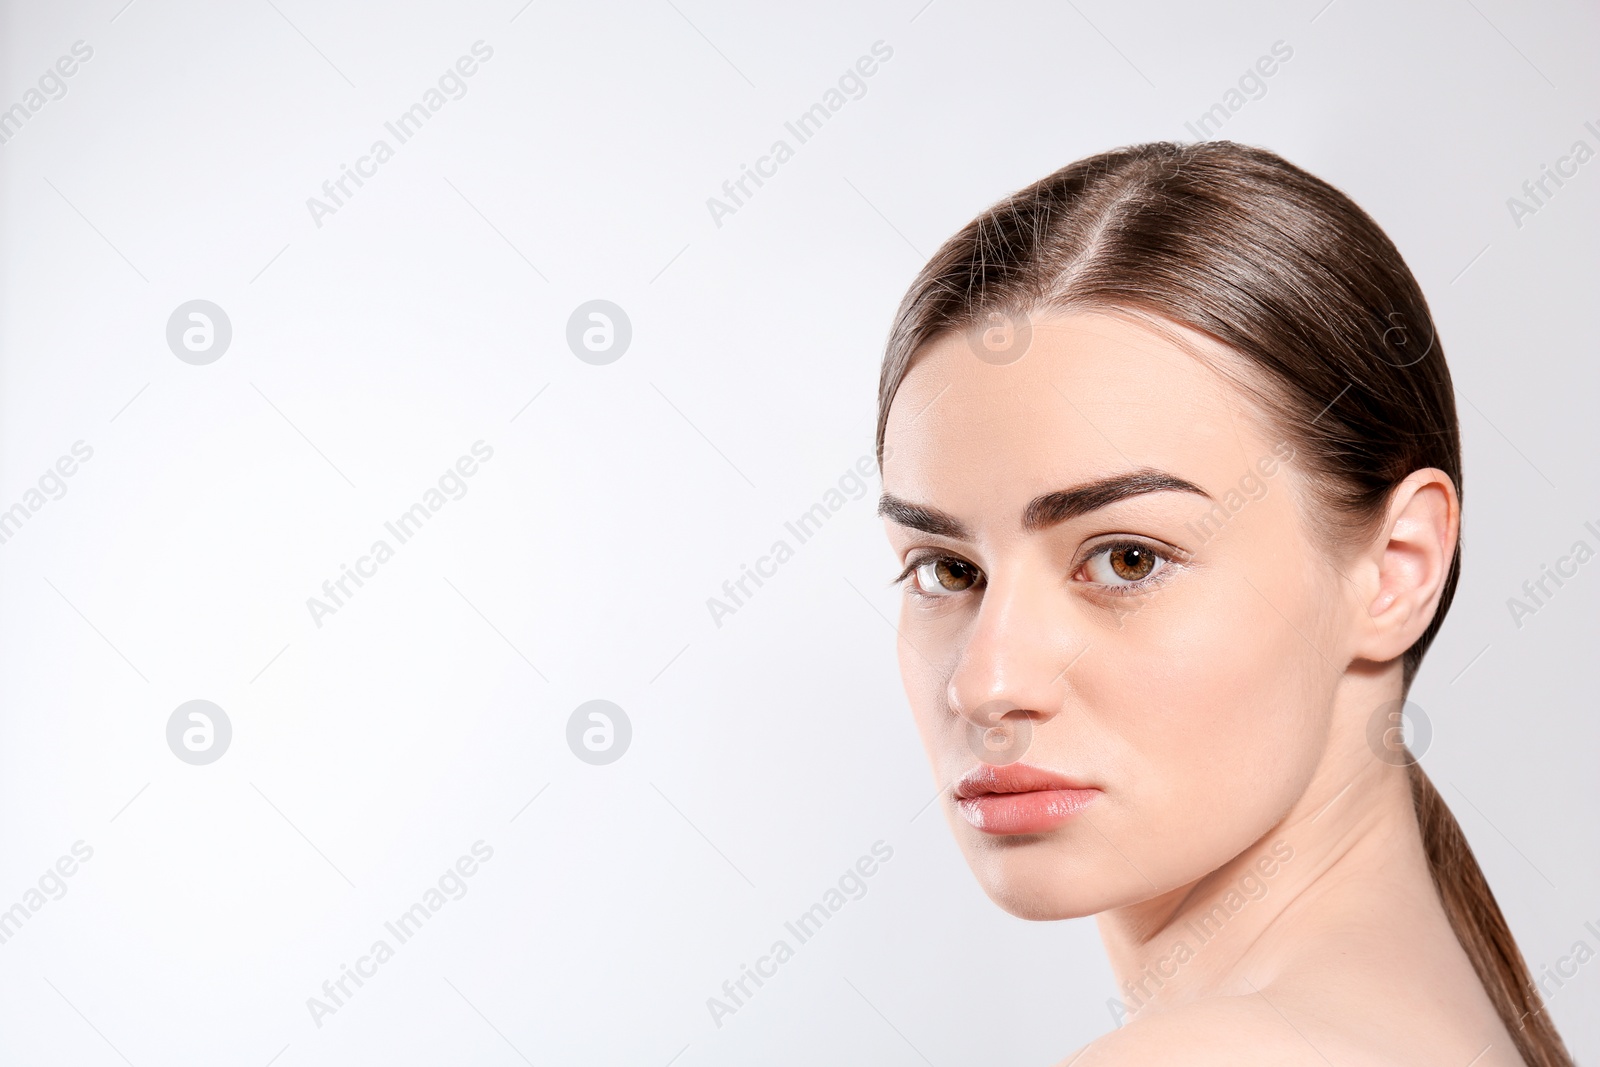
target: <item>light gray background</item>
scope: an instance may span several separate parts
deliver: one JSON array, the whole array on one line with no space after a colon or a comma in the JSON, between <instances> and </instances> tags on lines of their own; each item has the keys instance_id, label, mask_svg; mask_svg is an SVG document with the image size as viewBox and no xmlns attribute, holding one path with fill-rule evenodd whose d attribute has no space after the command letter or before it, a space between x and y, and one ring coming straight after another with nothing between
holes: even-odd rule
<instances>
[{"instance_id":1,"label":"light gray background","mask_svg":"<svg viewBox=\"0 0 1600 1067\"><path fill-rule=\"evenodd\" d=\"M940 820L893 661L891 558L872 512L875 481L719 628L705 604L870 451L879 350L897 300L927 253L989 202L1085 153L1185 130L1280 39L1294 54L1220 134L1273 148L1344 188L1392 234L1432 299L1459 389L1466 448L1465 583L1413 693L1435 731L1424 762L1457 812L1536 971L1600 938L1596 698L1597 561L1518 628L1506 602L1599 521L1594 304L1600 160L1517 227L1506 200L1600 124L1593 7L1489 0L1205 5L850 3L781 7L678 0L617 4L100 0L4 5L2 108L81 39L94 55L0 150L0 508L10 507L80 438L95 454L0 551L0 908L9 907L80 838L94 854L0 951L0 1042L7 1062L78 1064L872 1064L1049 1063L1110 1026L1111 979L1091 920L1037 926L1007 917L980 894ZM495 456L340 612L315 627L305 604L480 438ZM305 204L480 38L494 58L340 210L315 227ZM480 838L494 859L320 1029L305 1005ZM881 838L894 858L735 1015L716 1028L705 1004ZM894 56L747 204L716 226L705 203L881 39ZM614 300L632 319L632 347L608 367L580 362L564 342L568 314L589 299ZM567 716L589 699L614 700L632 719L632 748L607 767L583 764L566 747ZM164 342L171 311L197 297L217 302L232 320L232 347L209 367L180 363ZM232 718L232 748L208 767L179 761L164 734L174 708L214 700ZM1579 1059L1600 1061L1600 962L1562 985L1550 1007Z\"/></svg>"}]
</instances>

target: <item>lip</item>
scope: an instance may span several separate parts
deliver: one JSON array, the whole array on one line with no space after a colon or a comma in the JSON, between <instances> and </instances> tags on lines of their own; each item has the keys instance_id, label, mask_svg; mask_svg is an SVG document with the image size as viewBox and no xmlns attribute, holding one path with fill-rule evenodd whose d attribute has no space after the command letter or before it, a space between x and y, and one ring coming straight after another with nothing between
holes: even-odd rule
<instances>
[{"instance_id":1,"label":"lip","mask_svg":"<svg viewBox=\"0 0 1600 1067\"><path fill-rule=\"evenodd\" d=\"M1024 764L997 766L980 764L959 779L953 789L958 811L975 828L990 835L1007 836L1042 833L1063 824L1079 813L1103 792L1099 789L1044 769Z\"/></svg>"}]
</instances>

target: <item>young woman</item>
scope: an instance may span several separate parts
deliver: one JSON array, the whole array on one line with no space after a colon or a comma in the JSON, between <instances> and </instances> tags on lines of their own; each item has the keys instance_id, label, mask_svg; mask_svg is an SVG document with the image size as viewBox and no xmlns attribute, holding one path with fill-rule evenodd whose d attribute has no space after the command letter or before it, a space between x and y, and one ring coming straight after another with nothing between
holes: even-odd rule
<instances>
[{"instance_id":1,"label":"young woman","mask_svg":"<svg viewBox=\"0 0 1600 1067\"><path fill-rule=\"evenodd\" d=\"M1370 217L1334 188L1265 150L1213 143L1139 145L1076 162L985 211L940 248L901 302L882 368L878 430L885 526L903 567L899 665L954 835L984 890L1009 913L1041 921L1095 914L1118 981L1123 1025L1065 1060L1072 1064L1565 1065L1571 1063L1460 828L1397 734L1405 694L1450 602L1459 570L1460 444L1450 379L1424 298L1397 250Z\"/></svg>"}]
</instances>

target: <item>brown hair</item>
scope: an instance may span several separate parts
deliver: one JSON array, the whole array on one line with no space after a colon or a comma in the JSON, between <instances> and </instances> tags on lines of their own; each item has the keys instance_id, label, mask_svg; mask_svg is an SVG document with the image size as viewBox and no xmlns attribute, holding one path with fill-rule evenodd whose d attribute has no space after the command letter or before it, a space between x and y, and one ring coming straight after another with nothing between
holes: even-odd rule
<instances>
[{"instance_id":1,"label":"brown hair","mask_svg":"<svg viewBox=\"0 0 1600 1067\"><path fill-rule=\"evenodd\" d=\"M1398 251L1374 220L1334 187L1264 149L1217 141L1186 145L1162 142L1117 149L1073 163L992 206L948 239L918 274L897 311L880 376L877 445L881 466L889 406L918 352L939 334L978 329L998 316L1020 323L1037 312L1093 309L1179 323L1220 340L1252 369L1248 386L1264 398L1318 496L1332 540L1375 534L1393 488L1415 469L1438 467L1461 489L1460 438L1451 381L1425 299ZM1409 766L1413 801L1433 881L1452 927L1524 1059L1538 1067L1569 1067L1572 1063L1460 827L1415 760ZM1460 572L1458 542L1433 620L1402 658L1403 687L1408 688L1450 605Z\"/></svg>"}]
</instances>

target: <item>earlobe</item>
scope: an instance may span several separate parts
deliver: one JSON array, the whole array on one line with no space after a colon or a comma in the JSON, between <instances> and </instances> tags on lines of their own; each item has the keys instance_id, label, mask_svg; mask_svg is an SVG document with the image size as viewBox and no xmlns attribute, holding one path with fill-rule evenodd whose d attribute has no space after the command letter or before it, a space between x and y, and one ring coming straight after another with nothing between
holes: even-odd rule
<instances>
[{"instance_id":1,"label":"earlobe","mask_svg":"<svg viewBox=\"0 0 1600 1067\"><path fill-rule=\"evenodd\" d=\"M1366 606L1372 624L1357 654L1381 662L1397 658L1423 634L1436 612L1454 557L1460 518L1458 496L1450 476L1434 467L1413 472L1391 494L1384 523L1367 557L1375 567L1376 583Z\"/></svg>"}]
</instances>

